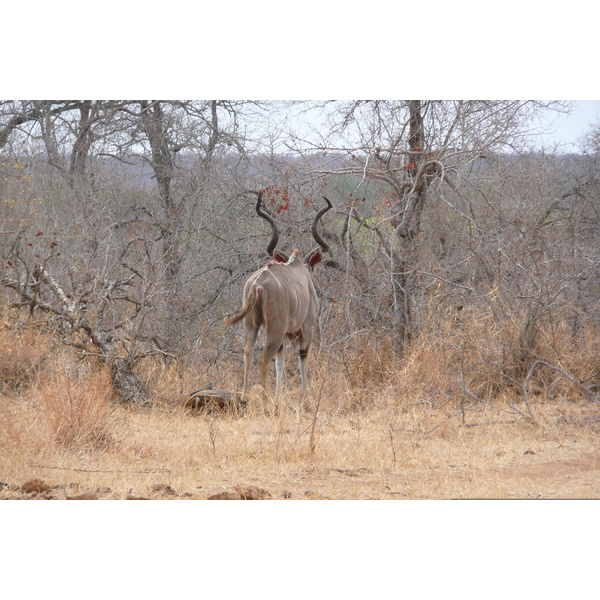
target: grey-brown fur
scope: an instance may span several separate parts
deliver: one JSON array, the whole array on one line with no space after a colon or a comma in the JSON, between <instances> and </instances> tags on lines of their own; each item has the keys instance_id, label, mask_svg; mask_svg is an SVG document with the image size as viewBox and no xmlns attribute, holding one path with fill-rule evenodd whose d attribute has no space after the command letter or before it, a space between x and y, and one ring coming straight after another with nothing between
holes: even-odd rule
<instances>
[{"instance_id":1,"label":"grey-brown fur","mask_svg":"<svg viewBox=\"0 0 600 600\"><path fill-rule=\"evenodd\" d=\"M273 229L273 238L269 248L273 253L273 260L251 275L245 285L243 295L244 306L240 312L224 321L227 326L232 325L244 319L245 335L244 366L244 387L242 397L246 398L249 387L249 375L257 336L260 328L264 326L266 341L258 362L261 384L266 394L268 369L272 358L276 358L276 401L280 397L285 357L284 342L286 337L294 341L299 353L303 395L307 387L307 359L313 336L313 331L319 312L319 302L309 269L313 269L322 259L322 252L328 250L328 246L316 231L316 225L323 214L332 207L331 203L326 199L328 206L317 214L312 227L313 235L320 246L309 253L303 260L299 258L297 249L289 257L281 251L273 251L273 242L278 236L275 221L260 210L261 194L259 194L256 213L270 222Z\"/></svg>"}]
</instances>

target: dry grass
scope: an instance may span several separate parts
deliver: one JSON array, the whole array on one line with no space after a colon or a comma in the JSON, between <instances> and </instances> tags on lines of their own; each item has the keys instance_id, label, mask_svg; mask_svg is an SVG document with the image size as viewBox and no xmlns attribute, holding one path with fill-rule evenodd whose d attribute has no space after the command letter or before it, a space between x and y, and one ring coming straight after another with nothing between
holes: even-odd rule
<instances>
[{"instance_id":1,"label":"dry grass","mask_svg":"<svg viewBox=\"0 0 600 600\"><path fill-rule=\"evenodd\" d=\"M143 411L117 406L112 409L111 418L127 426L126 435L118 440L81 444L77 435L66 448L63 437L56 438L57 430L42 426L45 416L31 401L11 401L4 405L2 440L2 480L16 486L33 477L65 490L78 491L109 488L116 497L128 496L202 498L237 485L259 486L276 498L388 498L423 498L600 497L599 473L600 469L600 420L596 409L585 403L554 403L537 406L538 421L534 424L489 404L466 414L465 420L425 405L408 403L398 406L393 398L382 398L370 407L349 412L338 410L344 399L325 392L317 416L291 407L274 417L253 409L248 416L192 416L179 409L157 408ZM164 495L168 485L176 493ZM98 422L106 424L104 413Z\"/></svg>"},{"instance_id":2,"label":"dry grass","mask_svg":"<svg viewBox=\"0 0 600 600\"><path fill-rule=\"evenodd\" d=\"M5 316L0 327L0 393L14 392L27 385L36 378L37 374L43 367L45 360L51 349L51 343L48 337L40 334L35 327L20 324Z\"/></svg>"},{"instance_id":3,"label":"dry grass","mask_svg":"<svg viewBox=\"0 0 600 600\"><path fill-rule=\"evenodd\" d=\"M37 384L31 391L31 400L40 406L51 437L57 446L69 449L77 449L104 450L114 443L118 435L120 419L115 417L114 394L107 369L95 371L86 363L77 364L68 358L63 358L58 371L47 381Z\"/></svg>"},{"instance_id":4,"label":"dry grass","mask_svg":"<svg viewBox=\"0 0 600 600\"><path fill-rule=\"evenodd\" d=\"M489 498L600 498L600 413L597 406L557 374L547 373L531 401L532 418L524 418L523 399L513 390L489 382L499 361L487 355L488 385L483 370L465 369L465 353L456 341L457 331L447 331L415 346L402 365L396 363L387 342L373 338L334 357L321 357L321 363L313 369L313 384L304 406L298 399L298 378L290 378L278 413L254 396L245 415L192 415L180 406L185 393L196 387L194 377L177 366L146 365L145 378L156 399L152 410L121 406L113 396L107 371L64 350L49 353L49 340L33 330L20 339L3 334L0 361L21 351L28 375L15 386L9 372L4 377L4 395L0 399L0 481L9 484L0 488L0 497L25 497L19 486L30 479L42 479L51 489L38 497L68 497L85 492L92 497L204 498L236 486L253 486L267 491L273 498L312 499ZM560 365L573 373L593 367L592 355L572 352ZM488 338L469 350L480 354L495 352ZM596 351L599 340L590 335L583 347ZM485 399L478 402L464 393L463 384ZM235 387L239 373L229 373L229 388ZM472 327L482 327L481 320L472 319Z\"/></svg>"}]
</instances>

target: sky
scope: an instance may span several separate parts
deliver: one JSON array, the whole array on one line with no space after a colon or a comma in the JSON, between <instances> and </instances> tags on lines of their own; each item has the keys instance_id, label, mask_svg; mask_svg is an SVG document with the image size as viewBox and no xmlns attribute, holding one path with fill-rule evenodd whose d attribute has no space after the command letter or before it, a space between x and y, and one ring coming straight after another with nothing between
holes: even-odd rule
<instances>
[{"instance_id":1,"label":"sky","mask_svg":"<svg viewBox=\"0 0 600 600\"><path fill-rule=\"evenodd\" d=\"M565 146L560 148L565 152L576 152L580 151L579 138L588 132L594 123L600 123L600 100L585 100L576 102L575 109L568 115L552 116L548 123L551 129L548 133L542 136L543 141L550 144L557 143Z\"/></svg>"},{"instance_id":2,"label":"sky","mask_svg":"<svg viewBox=\"0 0 600 600\"><path fill-rule=\"evenodd\" d=\"M544 148L550 151L555 150L559 153L581 153L583 149L581 141L583 136L590 132L591 128L595 123L600 124L600 100L569 100L573 105L571 112L567 114L554 111L548 111L547 119L540 119L539 123L533 123L534 134L529 141L534 148ZM301 136L310 137L309 129L303 131L302 120L308 120L309 127L323 127L323 120L313 112L311 117L301 111L299 119L295 119L292 115L294 111L291 111L288 120L288 125L295 124ZM542 100L541 97L509 97L505 99L515 99L519 98L523 100L531 99Z\"/></svg>"}]
</instances>

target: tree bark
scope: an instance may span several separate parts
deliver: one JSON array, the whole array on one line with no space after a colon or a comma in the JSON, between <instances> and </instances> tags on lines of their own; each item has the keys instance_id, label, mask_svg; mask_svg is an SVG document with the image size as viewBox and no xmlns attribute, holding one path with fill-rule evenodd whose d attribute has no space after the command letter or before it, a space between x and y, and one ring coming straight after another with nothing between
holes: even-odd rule
<instances>
[{"instance_id":1,"label":"tree bark","mask_svg":"<svg viewBox=\"0 0 600 600\"><path fill-rule=\"evenodd\" d=\"M409 100L408 104L409 112L409 148L413 153L406 169L411 185L404 188L404 192L395 207L395 218L393 222L395 228L397 248L392 249L392 276L393 302L396 325L396 351L399 356L403 355L411 337L411 307L413 292L412 272L414 273L416 252L415 244L420 225L420 218L427 192L427 184L420 166L424 141L423 120L420 100Z\"/></svg>"},{"instance_id":2,"label":"tree bark","mask_svg":"<svg viewBox=\"0 0 600 600\"><path fill-rule=\"evenodd\" d=\"M165 323L164 341L171 354L180 345L181 335L181 268L184 258L179 241L179 235L181 224L181 211L172 195L171 184L174 174L174 154L176 150L172 149L162 104L160 101L148 102L142 100L142 126L147 137L151 152L151 163L155 174L160 202L163 209L163 215L159 224L161 235L165 265L163 285L165 290L164 309Z\"/></svg>"}]
</instances>

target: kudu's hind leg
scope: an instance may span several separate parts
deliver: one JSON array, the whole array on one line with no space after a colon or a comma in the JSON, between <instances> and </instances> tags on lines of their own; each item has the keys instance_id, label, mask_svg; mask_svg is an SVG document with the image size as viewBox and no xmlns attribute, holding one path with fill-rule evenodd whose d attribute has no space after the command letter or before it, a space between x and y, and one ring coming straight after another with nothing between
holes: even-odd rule
<instances>
[{"instance_id":1,"label":"kudu's hind leg","mask_svg":"<svg viewBox=\"0 0 600 600\"><path fill-rule=\"evenodd\" d=\"M269 335L267 332L267 341L259 358L258 363L261 384L263 388L263 396L265 400L269 398L270 394L270 387L268 381L268 372L271 362L276 355L278 358L277 366L278 370L278 377L277 381L278 387L278 392L280 391L282 370L282 357L280 354L283 344L281 341L273 342L268 341ZM279 341L279 336L276 337Z\"/></svg>"},{"instance_id":2,"label":"kudu's hind leg","mask_svg":"<svg viewBox=\"0 0 600 600\"><path fill-rule=\"evenodd\" d=\"M242 399L246 401L250 385L250 371L253 361L255 345L258 333L258 329L246 329L246 343L244 353L244 379Z\"/></svg>"},{"instance_id":3,"label":"kudu's hind leg","mask_svg":"<svg viewBox=\"0 0 600 600\"><path fill-rule=\"evenodd\" d=\"M302 384L302 393L300 401L300 405L303 410L308 411L310 407L307 398L308 376L307 372L308 360L308 348L300 347L299 352L299 362L300 372Z\"/></svg>"},{"instance_id":4,"label":"kudu's hind leg","mask_svg":"<svg viewBox=\"0 0 600 600\"><path fill-rule=\"evenodd\" d=\"M308 385L307 376L308 348L299 348L299 366L301 378L302 386L302 397L304 398L306 396L307 386Z\"/></svg>"},{"instance_id":5,"label":"kudu's hind leg","mask_svg":"<svg viewBox=\"0 0 600 600\"><path fill-rule=\"evenodd\" d=\"M275 358L276 364L276 392L275 397L276 403L279 403L280 396L282 387L283 377L285 365L285 353L284 344L282 343L279 349L276 354Z\"/></svg>"},{"instance_id":6,"label":"kudu's hind leg","mask_svg":"<svg viewBox=\"0 0 600 600\"><path fill-rule=\"evenodd\" d=\"M301 398L304 399L306 395L307 387L308 383L307 378L307 361L310 344L310 336L309 339L301 329L297 334L297 336L294 341L294 344L298 351L299 359L299 368L301 377L302 389L302 394Z\"/></svg>"}]
</instances>

